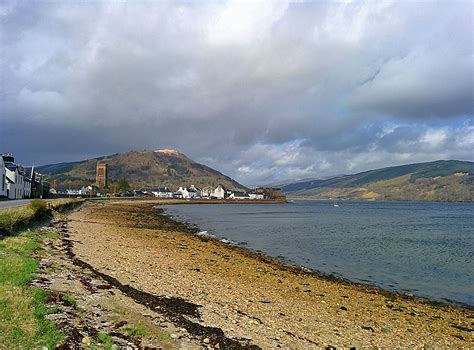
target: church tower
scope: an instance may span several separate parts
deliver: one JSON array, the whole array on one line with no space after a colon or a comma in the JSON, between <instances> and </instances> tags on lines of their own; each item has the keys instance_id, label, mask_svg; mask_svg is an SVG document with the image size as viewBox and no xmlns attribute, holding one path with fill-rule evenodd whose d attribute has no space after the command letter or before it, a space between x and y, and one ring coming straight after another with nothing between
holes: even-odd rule
<instances>
[{"instance_id":1,"label":"church tower","mask_svg":"<svg viewBox=\"0 0 474 350\"><path fill-rule=\"evenodd\" d=\"M108 186L108 165L105 163L98 162L97 164L96 171L96 184L99 188L103 188Z\"/></svg>"}]
</instances>

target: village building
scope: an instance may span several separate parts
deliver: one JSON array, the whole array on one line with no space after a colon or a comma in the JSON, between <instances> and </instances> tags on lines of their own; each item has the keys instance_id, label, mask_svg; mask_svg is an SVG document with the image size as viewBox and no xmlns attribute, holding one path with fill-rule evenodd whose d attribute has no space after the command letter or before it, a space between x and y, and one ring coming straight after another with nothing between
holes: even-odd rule
<instances>
[{"instance_id":1,"label":"village building","mask_svg":"<svg viewBox=\"0 0 474 350\"><path fill-rule=\"evenodd\" d=\"M108 164L100 162L98 162L96 168L96 186L100 188L104 188L108 187Z\"/></svg>"},{"instance_id":2,"label":"village building","mask_svg":"<svg viewBox=\"0 0 474 350\"><path fill-rule=\"evenodd\" d=\"M237 192L233 192L227 197L230 199L242 200L246 200L250 199L249 195L247 193L243 192L239 192L235 191Z\"/></svg>"},{"instance_id":3,"label":"village building","mask_svg":"<svg viewBox=\"0 0 474 350\"><path fill-rule=\"evenodd\" d=\"M179 188L175 193L174 197L176 198L180 198L187 199L196 198L200 196L200 190L199 190L195 187L192 185L189 187L179 187Z\"/></svg>"},{"instance_id":4,"label":"village building","mask_svg":"<svg viewBox=\"0 0 474 350\"><path fill-rule=\"evenodd\" d=\"M260 193L252 192L251 192L248 194L250 199L255 200L262 200L264 199L264 195Z\"/></svg>"},{"instance_id":5,"label":"village building","mask_svg":"<svg viewBox=\"0 0 474 350\"><path fill-rule=\"evenodd\" d=\"M0 157L0 182L1 180L0 189L0 198L5 197L7 197L7 191L6 176L6 172L5 165L3 159L3 157Z\"/></svg>"},{"instance_id":6,"label":"village building","mask_svg":"<svg viewBox=\"0 0 474 350\"><path fill-rule=\"evenodd\" d=\"M49 193L49 184L44 180L44 176L40 173L36 171L34 166L25 167L25 176L31 180L31 193L30 198L47 198Z\"/></svg>"},{"instance_id":7,"label":"village building","mask_svg":"<svg viewBox=\"0 0 474 350\"><path fill-rule=\"evenodd\" d=\"M211 197L213 198L220 199L224 199L225 197L226 192L222 185L218 185L211 193Z\"/></svg>"},{"instance_id":8,"label":"village building","mask_svg":"<svg viewBox=\"0 0 474 350\"><path fill-rule=\"evenodd\" d=\"M23 194L23 198L28 199L26 198L31 198L31 188L32 182L30 177L24 176L24 181Z\"/></svg>"},{"instance_id":9,"label":"village building","mask_svg":"<svg viewBox=\"0 0 474 350\"><path fill-rule=\"evenodd\" d=\"M166 187L154 189L150 190L154 197L163 198L173 198L173 192L170 190L165 186Z\"/></svg>"},{"instance_id":10,"label":"village building","mask_svg":"<svg viewBox=\"0 0 474 350\"><path fill-rule=\"evenodd\" d=\"M259 194L264 196L264 199L277 200L286 200L286 196L285 196L280 188L264 187L260 187L255 189L255 194Z\"/></svg>"},{"instance_id":11,"label":"village building","mask_svg":"<svg viewBox=\"0 0 474 350\"><path fill-rule=\"evenodd\" d=\"M99 188L98 187L93 185L88 185L90 186L82 186L79 193L82 196L90 197L94 197L98 195L99 194L98 192Z\"/></svg>"},{"instance_id":12,"label":"village building","mask_svg":"<svg viewBox=\"0 0 474 350\"><path fill-rule=\"evenodd\" d=\"M5 169L6 187L6 197L10 199L22 199L24 195L24 170L21 166L14 163L14 156L8 153L2 155L2 157Z\"/></svg>"},{"instance_id":13,"label":"village building","mask_svg":"<svg viewBox=\"0 0 474 350\"><path fill-rule=\"evenodd\" d=\"M210 198L214 189L212 186L206 186L201 189L201 197L206 198Z\"/></svg>"}]
</instances>

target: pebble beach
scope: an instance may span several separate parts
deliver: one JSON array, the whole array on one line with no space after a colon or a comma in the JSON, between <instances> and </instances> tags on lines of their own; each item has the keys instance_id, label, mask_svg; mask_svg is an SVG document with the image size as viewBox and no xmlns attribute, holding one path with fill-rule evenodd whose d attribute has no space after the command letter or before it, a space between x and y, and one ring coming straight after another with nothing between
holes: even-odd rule
<instances>
[{"instance_id":1,"label":"pebble beach","mask_svg":"<svg viewBox=\"0 0 474 350\"><path fill-rule=\"evenodd\" d=\"M167 217L159 208L160 201L89 201L67 217L73 254L79 259L101 273L137 290L161 298L176 299L196 306L196 314L171 317L170 322L175 321L203 346L222 347L222 342L208 335L204 338L191 324L205 325L221 332L228 339L236 339L237 347L306 349L326 347L351 348L420 348L429 347L452 348L472 348L473 310L459 306L434 303L412 297L338 279L306 272L296 267L285 266L268 257L241 247L230 246L216 240L195 235L192 229Z\"/></svg>"}]
</instances>

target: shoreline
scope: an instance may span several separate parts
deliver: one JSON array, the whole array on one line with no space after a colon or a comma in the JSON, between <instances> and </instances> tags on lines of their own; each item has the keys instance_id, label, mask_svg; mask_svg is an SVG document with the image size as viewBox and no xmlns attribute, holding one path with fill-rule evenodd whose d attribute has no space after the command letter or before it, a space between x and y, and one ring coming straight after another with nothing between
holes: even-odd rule
<instances>
[{"instance_id":1,"label":"shoreline","mask_svg":"<svg viewBox=\"0 0 474 350\"><path fill-rule=\"evenodd\" d=\"M160 208L161 205L168 205L166 204L160 204L153 207L161 212L156 215L165 215L171 220L189 227L191 232L198 228L198 232L190 233L202 241L212 240L219 244L222 244L228 248L232 249L268 264L273 264L292 273L299 274L306 274L311 277L324 279L333 282L341 283L347 285L361 288L368 291L373 289L374 293L384 294L390 297L398 297L418 302L425 303L432 306L439 307L449 306L453 307L457 307L474 311L474 305L469 304L453 300L443 300L417 295L411 292L407 292L400 290L391 290L380 287L375 284L352 281L348 278L332 273L326 273L317 269L306 267L295 262L290 259L284 257L280 258L269 255L262 251L253 249L239 242L227 241L212 234L200 235L199 232L206 232L193 223L179 220L171 215L166 213L166 209Z\"/></svg>"},{"instance_id":2,"label":"shoreline","mask_svg":"<svg viewBox=\"0 0 474 350\"><path fill-rule=\"evenodd\" d=\"M178 297L200 306L202 323L216 326L229 336L240 338L250 337L253 344L263 347L285 347L308 348L333 345L338 346L359 345L356 347L379 346L395 347L432 345L465 347L470 328L469 318L472 313L470 308L438 302L349 281L339 277L301 269L297 266L290 266L264 254L245 247L227 244L216 239L196 235L194 229L157 212L153 207L160 202L156 201L141 201L91 202L70 216L71 236L74 252L79 258L102 273L106 273L122 283L155 295Z\"/></svg>"}]
</instances>

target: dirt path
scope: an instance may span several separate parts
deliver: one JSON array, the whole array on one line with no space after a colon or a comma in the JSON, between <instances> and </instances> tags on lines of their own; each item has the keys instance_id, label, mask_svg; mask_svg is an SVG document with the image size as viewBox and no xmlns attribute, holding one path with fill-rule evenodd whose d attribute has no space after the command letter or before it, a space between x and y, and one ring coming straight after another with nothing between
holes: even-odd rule
<instances>
[{"instance_id":1,"label":"dirt path","mask_svg":"<svg viewBox=\"0 0 474 350\"><path fill-rule=\"evenodd\" d=\"M186 227L158 214L149 202L130 201L88 203L70 215L67 230L71 240L69 249L76 259L84 263L83 269L92 269L97 276L125 293L124 287L136 292L136 296L148 295L151 299L139 305L144 314L153 311L161 320L178 329L185 343L225 347L299 348L304 349L330 346L345 347L407 347L440 346L444 348L467 348L472 346L472 311L456 307L432 305L367 287L338 282L312 276L295 269L285 268L238 248L230 248L222 243L197 237L189 233ZM183 342L169 345L183 348Z\"/></svg>"}]
</instances>

